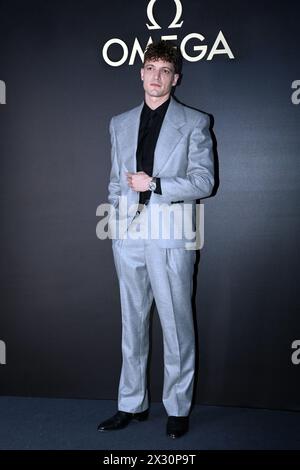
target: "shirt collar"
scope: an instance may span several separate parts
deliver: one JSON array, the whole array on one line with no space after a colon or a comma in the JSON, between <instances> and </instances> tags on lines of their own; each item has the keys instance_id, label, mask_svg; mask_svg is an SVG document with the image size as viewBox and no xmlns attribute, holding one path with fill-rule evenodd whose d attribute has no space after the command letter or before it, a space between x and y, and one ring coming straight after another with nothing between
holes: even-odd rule
<instances>
[{"instance_id":1,"label":"shirt collar","mask_svg":"<svg viewBox=\"0 0 300 470\"><path fill-rule=\"evenodd\" d=\"M160 106L153 110L144 102L144 108L147 112L152 113L163 115L166 111L170 102L170 96L169 99L160 105Z\"/></svg>"}]
</instances>

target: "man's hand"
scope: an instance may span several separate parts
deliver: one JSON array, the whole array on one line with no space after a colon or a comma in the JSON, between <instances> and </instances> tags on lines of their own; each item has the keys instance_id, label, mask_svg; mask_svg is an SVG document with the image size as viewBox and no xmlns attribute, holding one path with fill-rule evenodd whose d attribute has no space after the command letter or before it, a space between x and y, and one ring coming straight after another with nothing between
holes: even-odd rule
<instances>
[{"instance_id":1,"label":"man's hand","mask_svg":"<svg viewBox=\"0 0 300 470\"><path fill-rule=\"evenodd\" d=\"M153 178L145 173L146 172L141 171L140 172L134 173L127 172L126 174L127 176L127 180L129 187L135 191L140 192L144 192L148 190L149 188L149 184L152 179Z\"/></svg>"}]
</instances>

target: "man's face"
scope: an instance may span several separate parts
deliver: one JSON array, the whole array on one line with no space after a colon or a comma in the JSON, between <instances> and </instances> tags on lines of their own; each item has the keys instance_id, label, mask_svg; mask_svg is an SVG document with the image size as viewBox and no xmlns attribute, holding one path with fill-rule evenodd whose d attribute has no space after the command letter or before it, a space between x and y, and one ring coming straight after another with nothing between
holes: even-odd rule
<instances>
[{"instance_id":1,"label":"man's face","mask_svg":"<svg viewBox=\"0 0 300 470\"><path fill-rule=\"evenodd\" d=\"M143 86L146 94L151 97L164 97L169 95L173 86L175 86L180 75L175 73L174 66L172 63L159 59L160 60L151 60L146 62L141 70L141 78L143 81Z\"/></svg>"}]
</instances>

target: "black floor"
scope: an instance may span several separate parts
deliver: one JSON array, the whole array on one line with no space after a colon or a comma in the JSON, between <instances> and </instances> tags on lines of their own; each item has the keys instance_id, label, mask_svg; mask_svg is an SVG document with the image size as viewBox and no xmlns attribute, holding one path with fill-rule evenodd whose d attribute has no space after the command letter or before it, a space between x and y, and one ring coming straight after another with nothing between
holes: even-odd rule
<instances>
[{"instance_id":1,"label":"black floor","mask_svg":"<svg viewBox=\"0 0 300 470\"><path fill-rule=\"evenodd\" d=\"M44 449L74 450L80 449L131 450L153 450L157 449L182 450L223 450L253 449L262 450L300 450L300 412L294 412L242 408L207 406L198 406L194 409L190 419L190 432L176 441L165 436L166 414L161 404L152 404L149 419L143 423L131 422L128 427L120 431L101 433L96 430L98 423L114 414L116 410L116 403L112 401L33 398L0 397L0 450L19 449Z\"/></svg>"}]
</instances>

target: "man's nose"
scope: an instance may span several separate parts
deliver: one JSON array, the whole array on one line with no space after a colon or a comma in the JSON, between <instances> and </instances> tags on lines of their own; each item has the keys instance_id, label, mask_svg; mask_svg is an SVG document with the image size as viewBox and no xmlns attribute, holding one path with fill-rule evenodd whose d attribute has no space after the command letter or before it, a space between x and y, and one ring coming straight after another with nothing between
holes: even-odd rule
<instances>
[{"instance_id":1,"label":"man's nose","mask_svg":"<svg viewBox=\"0 0 300 470\"><path fill-rule=\"evenodd\" d=\"M154 71L154 77L155 79L159 79L160 77L160 72L161 71L158 70Z\"/></svg>"}]
</instances>

